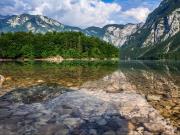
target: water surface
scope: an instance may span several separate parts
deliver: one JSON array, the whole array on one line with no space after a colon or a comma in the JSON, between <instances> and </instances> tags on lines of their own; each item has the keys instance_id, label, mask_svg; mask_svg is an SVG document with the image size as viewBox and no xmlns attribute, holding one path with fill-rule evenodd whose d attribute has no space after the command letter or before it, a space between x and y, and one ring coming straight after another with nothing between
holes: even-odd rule
<instances>
[{"instance_id":1,"label":"water surface","mask_svg":"<svg viewBox=\"0 0 180 135\"><path fill-rule=\"evenodd\" d=\"M57 86L61 90L58 86L64 86L68 88L75 88L102 89L109 93L119 93L123 91L134 91L139 94L145 97L149 104L151 105L162 114L163 117L176 127L180 128L180 62L168 61L170 62L148 61L123 61L119 62L111 61L88 62L76 61L66 61L58 64L42 62L8 62L0 63L0 72L6 79L0 92L0 97L9 92L13 95L13 91L19 89L18 92L22 94L27 95L28 88L41 84L46 85L50 88L47 95L57 95ZM32 98L26 102L30 102L36 101L41 102L42 96L36 96L36 98ZM53 86L56 90L54 91Z\"/></svg>"}]
</instances>

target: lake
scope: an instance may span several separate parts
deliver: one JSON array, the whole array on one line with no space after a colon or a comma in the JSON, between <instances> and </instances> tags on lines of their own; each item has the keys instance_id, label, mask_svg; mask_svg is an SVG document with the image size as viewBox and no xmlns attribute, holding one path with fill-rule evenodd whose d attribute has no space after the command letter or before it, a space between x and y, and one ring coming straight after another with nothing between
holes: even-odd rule
<instances>
[{"instance_id":1,"label":"lake","mask_svg":"<svg viewBox=\"0 0 180 135\"><path fill-rule=\"evenodd\" d=\"M20 134L26 133L24 134L46 133L53 134L57 129L61 129L59 134L65 133L70 134L90 134L91 131L94 134L118 134L153 133L158 134L162 133L169 134L178 134L178 130L180 130L180 62L174 61L96 61L92 62L84 61L65 61L61 63L35 62L0 62L0 74L3 75L6 79L0 91L0 124L4 132L18 132ZM21 124L18 128L13 122ZM46 127L50 127L47 131L40 128L46 129ZM30 126L33 130L26 130ZM113 120L115 124L112 127L112 122ZM44 115L48 118L50 119L45 119ZM48 110L47 113L43 111ZM33 119L36 121L31 121ZM59 123L61 123L59 128Z\"/></svg>"}]
</instances>

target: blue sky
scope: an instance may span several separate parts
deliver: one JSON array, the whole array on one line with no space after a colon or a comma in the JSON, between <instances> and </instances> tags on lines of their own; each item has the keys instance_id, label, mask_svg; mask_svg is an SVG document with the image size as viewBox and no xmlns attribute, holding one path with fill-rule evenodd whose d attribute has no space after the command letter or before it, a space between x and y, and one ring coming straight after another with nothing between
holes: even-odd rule
<instances>
[{"instance_id":1,"label":"blue sky","mask_svg":"<svg viewBox=\"0 0 180 135\"><path fill-rule=\"evenodd\" d=\"M91 26L97 26L101 27L107 24L114 23L118 24L135 23L144 22L146 19L149 13L157 7L161 1L162 0L0 0L0 14L3 15L7 15L27 13L36 15L38 14L47 16L57 20L64 24L69 25L81 27L83 28Z\"/></svg>"},{"instance_id":2,"label":"blue sky","mask_svg":"<svg viewBox=\"0 0 180 135\"><path fill-rule=\"evenodd\" d=\"M144 7L148 7L151 11L152 10L158 6L161 1L162 0L113 0L115 1L111 0L104 0L107 2L116 2L120 4L124 9L125 10L132 8L140 7L140 6Z\"/></svg>"}]
</instances>

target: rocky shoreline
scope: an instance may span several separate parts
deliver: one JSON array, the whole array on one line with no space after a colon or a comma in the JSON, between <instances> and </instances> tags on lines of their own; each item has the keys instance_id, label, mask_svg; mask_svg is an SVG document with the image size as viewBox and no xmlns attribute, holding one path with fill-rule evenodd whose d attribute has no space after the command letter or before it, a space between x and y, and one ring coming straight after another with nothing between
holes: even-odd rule
<instances>
[{"instance_id":1,"label":"rocky shoreline","mask_svg":"<svg viewBox=\"0 0 180 135\"><path fill-rule=\"evenodd\" d=\"M21 59L22 58L16 59L4 59L0 58L0 62L7 62L18 61L22 62L31 61L45 61L53 63L60 63L64 61L108 61L106 60L115 61L119 61L119 58L106 58L102 59L96 58L64 58L60 56L54 56L56 57L41 58L37 58L29 59L25 58Z\"/></svg>"}]
</instances>

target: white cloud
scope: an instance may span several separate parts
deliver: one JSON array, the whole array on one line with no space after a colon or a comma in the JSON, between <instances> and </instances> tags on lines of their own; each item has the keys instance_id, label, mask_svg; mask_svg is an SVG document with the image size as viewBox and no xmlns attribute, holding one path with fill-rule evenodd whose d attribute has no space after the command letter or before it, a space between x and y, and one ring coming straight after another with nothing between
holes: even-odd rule
<instances>
[{"instance_id":1,"label":"white cloud","mask_svg":"<svg viewBox=\"0 0 180 135\"><path fill-rule=\"evenodd\" d=\"M8 0L4 1L0 1L0 14L4 15L11 14L15 14L28 13L37 15L38 14L47 16L57 20L64 24L68 25L81 27L98 26L103 26L107 24L118 23L136 22L140 22L145 21L145 19L149 13L150 11L149 9L144 7L132 8L126 11L122 11L121 5L117 3L106 3L102 1L104 0Z\"/></svg>"},{"instance_id":2,"label":"white cloud","mask_svg":"<svg viewBox=\"0 0 180 135\"><path fill-rule=\"evenodd\" d=\"M112 22L110 16L114 13L120 12L121 8L121 6L115 3L106 3L102 1L98 0L65 0L61 1L53 0L39 0L39 1L35 7L32 11L29 11L29 13L36 14L40 14L49 16L56 19L65 24L78 26L82 27L93 26L102 26L108 23Z\"/></svg>"},{"instance_id":3,"label":"white cloud","mask_svg":"<svg viewBox=\"0 0 180 135\"><path fill-rule=\"evenodd\" d=\"M150 12L150 10L148 8L144 7L139 7L137 8L131 8L131 9L124 12L123 13L124 16L127 17L132 17L138 21L139 22L144 22L145 21L147 17Z\"/></svg>"}]
</instances>

